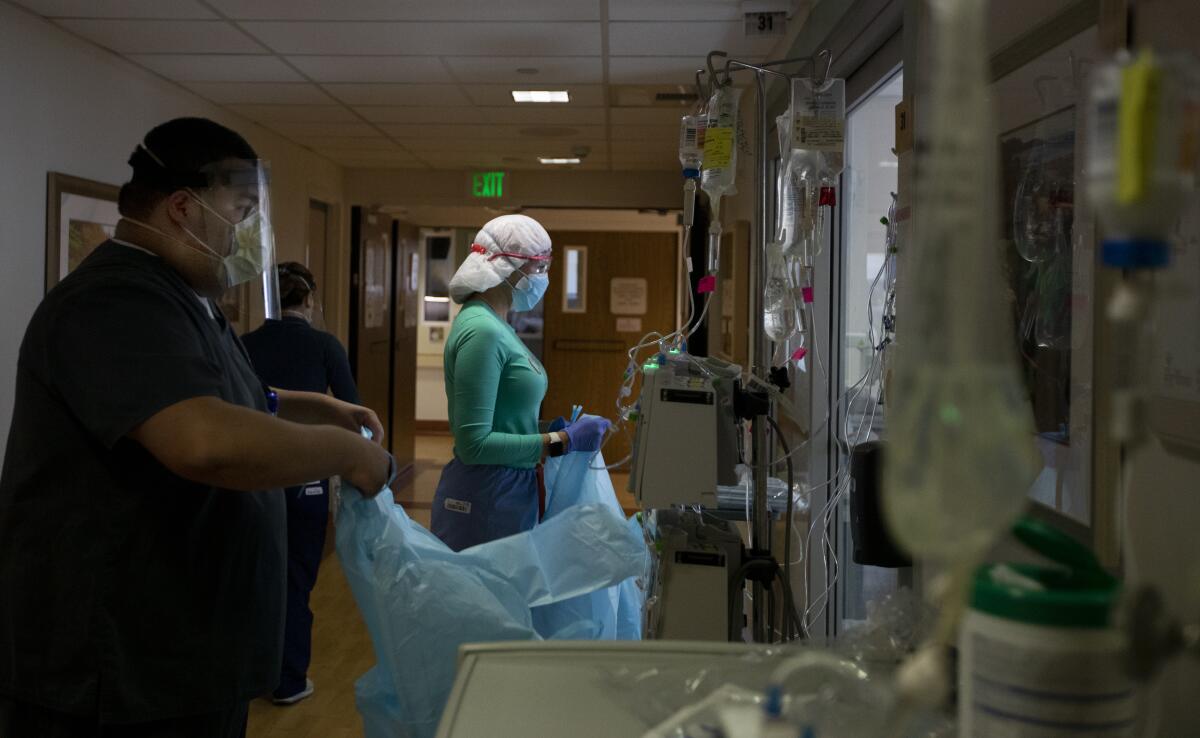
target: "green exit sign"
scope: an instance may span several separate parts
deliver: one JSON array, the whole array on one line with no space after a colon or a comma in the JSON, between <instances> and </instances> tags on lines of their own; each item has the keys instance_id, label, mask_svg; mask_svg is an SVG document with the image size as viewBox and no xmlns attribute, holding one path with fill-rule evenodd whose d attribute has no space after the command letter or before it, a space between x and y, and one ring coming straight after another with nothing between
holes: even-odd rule
<instances>
[{"instance_id":1,"label":"green exit sign","mask_svg":"<svg viewBox=\"0 0 1200 738\"><path fill-rule=\"evenodd\" d=\"M506 173L501 171L493 172L477 172L472 174L472 196L478 198L500 198L504 196L504 182Z\"/></svg>"}]
</instances>

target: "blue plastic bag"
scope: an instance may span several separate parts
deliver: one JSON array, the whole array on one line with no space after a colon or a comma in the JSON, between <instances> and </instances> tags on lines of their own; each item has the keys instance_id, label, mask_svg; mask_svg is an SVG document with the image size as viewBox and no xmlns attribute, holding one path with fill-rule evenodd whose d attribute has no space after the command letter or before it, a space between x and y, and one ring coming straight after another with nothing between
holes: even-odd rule
<instances>
[{"instance_id":1,"label":"blue plastic bag","mask_svg":"<svg viewBox=\"0 0 1200 738\"><path fill-rule=\"evenodd\" d=\"M534 608L533 621L538 634L547 639L592 640L637 640L641 638L643 596L633 577L618 584L568 600ZM622 520L624 516L601 453L576 452L546 460L544 470L547 501L543 523L579 505L604 505ZM628 524L633 534L642 538L641 526L631 519ZM643 576L646 571L640 571L636 576Z\"/></svg>"},{"instance_id":2,"label":"blue plastic bag","mask_svg":"<svg viewBox=\"0 0 1200 738\"><path fill-rule=\"evenodd\" d=\"M411 520L386 489L374 499L365 499L355 490L343 488L336 526L337 553L372 639L378 664L356 682L356 700L368 738L426 738L433 735L454 679L458 646L464 643L539 639L530 609L576 598L617 584L644 571L648 556L641 534L603 505L578 505L565 510L527 532L454 552L427 530ZM565 629L583 631L588 627L576 625Z\"/></svg>"}]
</instances>

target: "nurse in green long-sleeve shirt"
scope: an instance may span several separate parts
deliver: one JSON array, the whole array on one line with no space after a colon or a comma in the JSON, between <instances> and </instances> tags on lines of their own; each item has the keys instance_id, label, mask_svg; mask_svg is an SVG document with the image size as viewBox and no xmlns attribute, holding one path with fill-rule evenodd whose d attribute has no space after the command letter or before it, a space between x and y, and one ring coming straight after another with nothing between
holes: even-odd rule
<instances>
[{"instance_id":1,"label":"nurse in green long-sleeve shirt","mask_svg":"<svg viewBox=\"0 0 1200 738\"><path fill-rule=\"evenodd\" d=\"M431 519L432 531L454 551L533 528L539 517L539 464L548 455L597 450L610 423L603 418L586 414L568 426L557 420L549 433L539 433L538 413L548 385L545 370L506 321L508 311L529 311L540 301L548 285L552 241L539 222L522 215L505 215L488 222L477 235L467 257L450 282L451 297L463 306L454 322L444 350L444 370L450 425L454 438L454 457L444 468L435 496Z\"/></svg>"}]
</instances>

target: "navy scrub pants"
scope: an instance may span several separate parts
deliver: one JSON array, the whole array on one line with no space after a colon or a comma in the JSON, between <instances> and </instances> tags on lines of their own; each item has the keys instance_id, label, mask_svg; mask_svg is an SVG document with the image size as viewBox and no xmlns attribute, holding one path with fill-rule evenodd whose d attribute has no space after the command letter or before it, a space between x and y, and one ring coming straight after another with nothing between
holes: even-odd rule
<instances>
[{"instance_id":1,"label":"navy scrub pants","mask_svg":"<svg viewBox=\"0 0 1200 738\"><path fill-rule=\"evenodd\" d=\"M308 667L310 663L313 617L309 604L310 595L315 585L324 547L329 511L328 479L320 482L286 489L288 558L286 617L283 658L280 682L274 694L275 698L284 698L297 694L305 688Z\"/></svg>"}]
</instances>

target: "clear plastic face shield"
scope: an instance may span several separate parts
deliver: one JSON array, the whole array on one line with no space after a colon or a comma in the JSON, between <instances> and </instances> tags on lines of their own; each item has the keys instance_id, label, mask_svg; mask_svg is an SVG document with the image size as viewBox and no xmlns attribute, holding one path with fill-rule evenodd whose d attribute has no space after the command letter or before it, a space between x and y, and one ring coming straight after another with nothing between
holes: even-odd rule
<instances>
[{"instance_id":1,"label":"clear plastic face shield","mask_svg":"<svg viewBox=\"0 0 1200 738\"><path fill-rule=\"evenodd\" d=\"M195 198L204 209L204 234L189 233L195 242L207 250L209 256L218 261L215 278L219 289L226 290L251 281L260 282L265 318L276 319L280 317L279 287L274 262L274 240L270 214L269 183L268 167L265 161L230 159L205 167L201 172L209 184L204 190L192 191Z\"/></svg>"}]
</instances>

